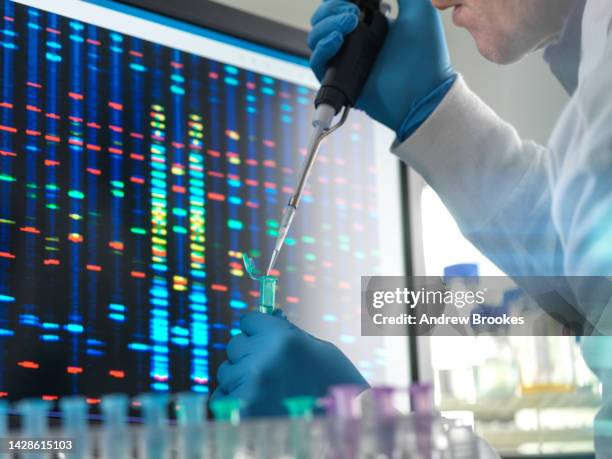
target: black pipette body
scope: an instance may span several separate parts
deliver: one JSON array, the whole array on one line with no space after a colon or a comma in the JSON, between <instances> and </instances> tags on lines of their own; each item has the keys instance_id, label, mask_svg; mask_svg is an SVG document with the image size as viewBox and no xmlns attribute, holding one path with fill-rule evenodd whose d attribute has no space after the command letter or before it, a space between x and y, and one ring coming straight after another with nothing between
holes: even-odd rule
<instances>
[{"instance_id":1,"label":"black pipette body","mask_svg":"<svg viewBox=\"0 0 612 459\"><path fill-rule=\"evenodd\" d=\"M320 88L315 99L315 112L313 121L314 131L295 192L290 199L282 220L272 256L266 274L271 272L286 238L306 183L315 161L321 140L344 123L348 110L356 104L385 40L388 29L387 19L381 10L381 0L350 0L360 8L359 22L355 30L345 37L345 41L340 51L329 63ZM333 119L344 107L345 111L341 121L332 128L331 124Z\"/></svg>"},{"instance_id":2,"label":"black pipette body","mask_svg":"<svg viewBox=\"0 0 612 459\"><path fill-rule=\"evenodd\" d=\"M381 0L351 0L360 8L360 20L355 30L345 37L345 41L340 51L329 63L315 100L315 107L325 104L333 106L336 116L343 107L354 107L364 87L384 42L388 29L387 19L381 10Z\"/></svg>"}]
</instances>

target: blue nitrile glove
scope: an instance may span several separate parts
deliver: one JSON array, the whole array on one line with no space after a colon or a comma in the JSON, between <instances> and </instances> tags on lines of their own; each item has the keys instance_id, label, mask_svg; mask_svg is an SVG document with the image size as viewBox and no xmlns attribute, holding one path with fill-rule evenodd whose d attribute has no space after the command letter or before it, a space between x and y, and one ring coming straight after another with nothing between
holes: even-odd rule
<instances>
[{"instance_id":1,"label":"blue nitrile glove","mask_svg":"<svg viewBox=\"0 0 612 459\"><path fill-rule=\"evenodd\" d=\"M394 130L400 140L406 139L424 122L440 103L456 79L456 74L451 65L440 16L432 5L431 0L399 0L399 17L391 23L386 40L356 107L367 112L369 116ZM325 0L310 19L313 27L308 37L308 44L312 51L311 66L319 81L323 77L328 62L340 49L344 41L344 37L354 30L358 23L359 10L355 5L345 0Z\"/></svg>"},{"instance_id":2,"label":"blue nitrile glove","mask_svg":"<svg viewBox=\"0 0 612 459\"><path fill-rule=\"evenodd\" d=\"M356 384L368 388L368 384L348 358L334 345L316 338L297 327L280 314L268 315L257 312L249 312L242 317L240 324L242 332L231 339L227 347L228 360L219 367L217 374L219 386L210 399L216 400L222 397L240 398L243 402L242 413L247 416L270 416L287 414L283 405L283 398L306 395L317 397L324 396L330 386L340 384Z\"/></svg>"}]
</instances>

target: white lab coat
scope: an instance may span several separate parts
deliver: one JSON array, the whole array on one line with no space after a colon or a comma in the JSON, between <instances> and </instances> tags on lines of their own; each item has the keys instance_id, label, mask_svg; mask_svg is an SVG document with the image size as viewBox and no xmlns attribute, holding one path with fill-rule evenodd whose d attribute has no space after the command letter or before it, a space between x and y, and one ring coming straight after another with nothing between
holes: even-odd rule
<instances>
[{"instance_id":1,"label":"white lab coat","mask_svg":"<svg viewBox=\"0 0 612 459\"><path fill-rule=\"evenodd\" d=\"M392 151L417 171L437 192L457 221L464 235L510 276L612 276L612 4L607 0L587 0L582 29L582 50L578 87L560 118L547 147L522 139L513 127L501 119L469 89L461 76L432 116L407 140L393 145ZM612 337L591 337L583 339L584 358L602 381L604 403L595 424L597 459L612 458ZM611 287L570 279L556 287L569 302L578 306L579 311L592 325L608 335L612 324ZM528 289L537 291L538 285L528 285Z\"/></svg>"}]
</instances>

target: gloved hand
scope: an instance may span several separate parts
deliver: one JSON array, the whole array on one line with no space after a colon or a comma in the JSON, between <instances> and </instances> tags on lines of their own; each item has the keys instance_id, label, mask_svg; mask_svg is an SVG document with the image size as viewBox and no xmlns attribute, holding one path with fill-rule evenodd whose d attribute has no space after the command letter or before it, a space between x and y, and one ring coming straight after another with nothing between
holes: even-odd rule
<instances>
[{"instance_id":1,"label":"gloved hand","mask_svg":"<svg viewBox=\"0 0 612 459\"><path fill-rule=\"evenodd\" d=\"M432 5L431 0L399 0L399 16L390 26L386 40L357 104L357 108L363 109L370 116L395 131L401 140L407 138L424 122L440 103L456 79L456 75L451 65L444 34L439 14ZM359 10L355 5L345 0L324 0L311 19L312 29L308 37L308 45L312 51L311 66L319 81L323 78L328 61L342 48L344 37L354 30L358 23Z\"/></svg>"},{"instance_id":2,"label":"gloved hand","mask_svg":"<svg viewBox=\"0 0 612 459\"><path fill-rule=\"evenodd\" d=\"M233 337L227 345L227 360L218 369L217 376L219 386L211 397L212 401L225 397L239 398L243 402L242 413L247 416L270 416L287 414L282 400L287 397L306 395L317 397L326 395L329 386L340 384L356 384L368 388L368 384L348 358L333 344L318 339L300 329L280 315L268 315L257 312L249 312L241 318L240 326L242 333Z\"/></svg>"}]
</instances>

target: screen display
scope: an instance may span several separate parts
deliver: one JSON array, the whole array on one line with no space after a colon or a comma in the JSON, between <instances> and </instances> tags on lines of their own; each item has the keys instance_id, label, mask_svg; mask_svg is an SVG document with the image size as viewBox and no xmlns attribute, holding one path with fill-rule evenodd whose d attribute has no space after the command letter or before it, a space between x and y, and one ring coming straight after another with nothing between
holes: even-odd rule
<instances>
[{"instance_id":1,"label":"screen display","mask_svg":"<svg viewBox=\"0 0 612 459\"><path fill-rule=\"evenodd\" d=\"M271 254L281 213L292 191L308 138L314 91L308 69L291 63L306 76L281 78L282 66L272 71L258 71L243 58L223 59L224 53L188 52L184 43L176 47L129 34L129 27L105 28L90 21L6 0L0 0L2 31L0 40L0 396L16 399L34 395L52 399L67 394L84 394L94 404L105 392L210 391L216 368L225 358L225 344L237 330L239 315L257 304L257 285L247 276L240 256L247 251L262 268ZM382 273L377 165L374 155L374 125L363 116L353 113L348 124L326 143L274 274L280 277L277 304L303 326L328 327L319 334L347 347L357 342L360 293L359 276ZM358 356L358 366L367 375L388 364L382 341Z\"/></svg>"}]
</instances>

